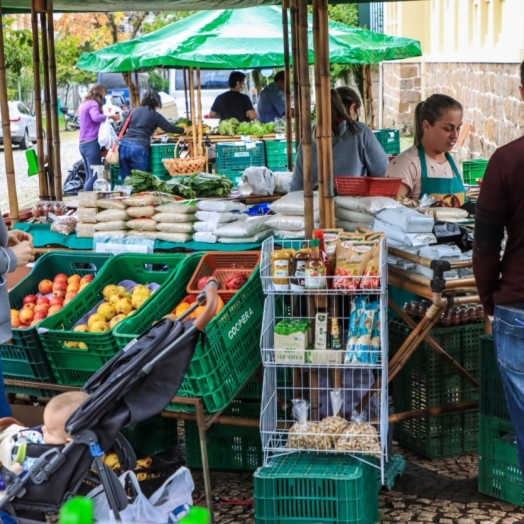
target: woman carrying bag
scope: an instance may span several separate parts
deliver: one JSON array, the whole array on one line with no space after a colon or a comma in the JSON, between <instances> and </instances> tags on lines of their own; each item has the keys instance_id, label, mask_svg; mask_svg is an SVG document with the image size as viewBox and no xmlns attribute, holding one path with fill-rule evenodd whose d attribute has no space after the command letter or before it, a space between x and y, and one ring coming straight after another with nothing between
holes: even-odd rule
<instances>
[{"instance_id":1,"label":"woman carrying bag","mask_svg":"<svg viewBox=\"0 0 524 524\"><path fill-rule=\"evenodd\" d=\"M177 134L183 134L189 130L171 124L155 109L163 107L159 95L153 90L148 90L143 96L141 102L142 106L134 109L128 118L128 124L127 129L123 129L125 136L120 143L119 150L119 154L120 174L122 182L131 175L131 170L149 171L149 150L151 137L156 129L160 128L165 132Z\"/></svg>"}]
</instances>

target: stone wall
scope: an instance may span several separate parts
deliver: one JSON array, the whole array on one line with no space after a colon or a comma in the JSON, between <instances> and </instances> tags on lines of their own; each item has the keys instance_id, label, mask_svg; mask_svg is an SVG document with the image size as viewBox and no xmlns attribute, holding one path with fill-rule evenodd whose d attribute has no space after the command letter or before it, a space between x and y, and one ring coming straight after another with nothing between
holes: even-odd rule
<instances>
[{"instance_id":1,"label":"stone wall","mask_svg":"<svg viewBox=\"0 0 524 524\"><path fill-rule=\"evenodd\" d=\"M522 136L524 129L524 104L520 98L519 89L520 81L518 64L486 63L426 63L426 96L436 93L445 93L457 99L464 106L464 122L473 121L474 129L469 135L461 155L463 161L468 158L489 158L496 148ZM384 63L384 101L383 118L384 126L399 128L405 136L413 133L413 116L414 109L421 96L421 64L405 63Z\"/></svg>"}]
</instances>

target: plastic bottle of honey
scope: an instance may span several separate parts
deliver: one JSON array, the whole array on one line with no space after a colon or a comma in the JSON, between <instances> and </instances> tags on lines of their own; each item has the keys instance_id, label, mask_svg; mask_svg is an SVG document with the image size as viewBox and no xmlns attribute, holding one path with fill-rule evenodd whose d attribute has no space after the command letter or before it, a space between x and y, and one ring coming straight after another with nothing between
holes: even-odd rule
<instances>
[{"instance_id":1,"label":"plastic bottle of honey","mask_svg":"<svg viewBox=\"0 0 524 524\"><path fill-rule=\"evenodd\" d=\"M326 267L324 261L320 258L319 247L319 240L315 239L310 241L311 255L306 263L305 290L319 290L326 289L327 285L326 278Z\"/></svg>"},{"instance_id":2,"label":"plastic bottle of honey","mask_svg":"<svg viewBox=\"0 0 524 524\"><path fill-rule=\"evenodd\" d=\"M331 260L327 254L325 246L324 234L322 230L313 230L313 239L319 240L319 251L320 257L323 261L325 265L326 269L326 276L331 277L333 273L331 266ZM327 287L330 287L331 281L329 277L327 280Z\"/></svg>"},{"instance_id":3,"label":"plastic bottle of honey","mask_svg":"<svg viewBox=\"0 0 524 524\"><path fill-rule=\"evenodd\" d=\"M289 279L291 267L292 255L288 250L274 250L271 255L271 273L274 286L276 291L284 291L289 290Z\"/></svg>"}]
</instances>

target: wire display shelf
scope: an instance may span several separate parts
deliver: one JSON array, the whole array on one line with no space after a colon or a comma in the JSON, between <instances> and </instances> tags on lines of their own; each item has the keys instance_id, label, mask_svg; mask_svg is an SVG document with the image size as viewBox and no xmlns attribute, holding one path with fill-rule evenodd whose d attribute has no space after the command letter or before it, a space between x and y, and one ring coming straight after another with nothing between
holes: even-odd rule
<instances>
[{"instance_id":1,"label":"wire display shelf","mask_svg":"<svg viewBox=\"0 0 524 524\"><path fill-rule=\"evenodd\" d=\"M350 455L379 469L383 483L388 429L388 383L387 254L385 238L380 241L379 274L374 276L371 287L369 277L328 276L328 289L292 291L275 286L271 274L271 253L276 249L300 249L309 245L309 241L279 241L272 237L263 242L260 269L263 289L266 296L260 344L264 369L264 379L261 409L261 433L265 464L272 456L284 455L298 451L306 452ZM360 305L361 309L373 311L371 323L374 338L355 339L351 313ZM329 319L328 326L338 325L340 343L336 344L330 339L330 327L327 333L327 342L319 344L315 337L320 313ZM340 410L333 410L332 394L339 399ZM298 422L297 415L297 404L302 408L302 416ZM279 367L288 370L284 375L279 371ZM307 412L307 421L304 421L304 405ZM334 288L338 277L339 288Z\"/></svg>"},{"instance_id":2,"label":"wire display shelf","mask_svg":"<svg viewBox=\"0 0 524 524\"><path fill-rule=\"evenodd\" d=\"M311 295L315 296L324 295L332 296L347 295L358 295L383 294L387 289L387 251L385 238L380 241L380 262L379 275L375 277L363 276L345 276L339 275L326 277L327 283L327 289L317 290L311 290L305 289L299 292L291 290L279 290L275 285L272 278L271 267L271 253L280 247L283 249L294 249L296 250L309 247L309 240L281 240L270 237L263 242L261 250L262 256L260 272L262 282L263 290L266 295Z\"/></svg>"}]
</instances>

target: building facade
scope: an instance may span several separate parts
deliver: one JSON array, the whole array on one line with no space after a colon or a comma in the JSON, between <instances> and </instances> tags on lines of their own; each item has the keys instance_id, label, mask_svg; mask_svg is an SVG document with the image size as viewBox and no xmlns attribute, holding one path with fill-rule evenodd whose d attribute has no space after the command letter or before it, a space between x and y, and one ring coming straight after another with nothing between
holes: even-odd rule
<instances>
[{"instance_id":1,"label":"building facade","mask_svg":"<svg viewBox=\"0 0 524 524\"><path fill-rule=\"evenodd\" d=\"M417 103L434 93L445 93L459 100L464 106L464 121L473 123L474 127L465 144L466 158L477 157L488 158L496 148L522 135L524 128L524 105L519 102L519 64L524 58L524 2L520 0L420 0L418 1L384 3L384 29L386 34L420 39L424 57L408 61L383 64L383 126L399 127L405 135L412 134L414 109Z\"/></svg>"}]
</instances>

